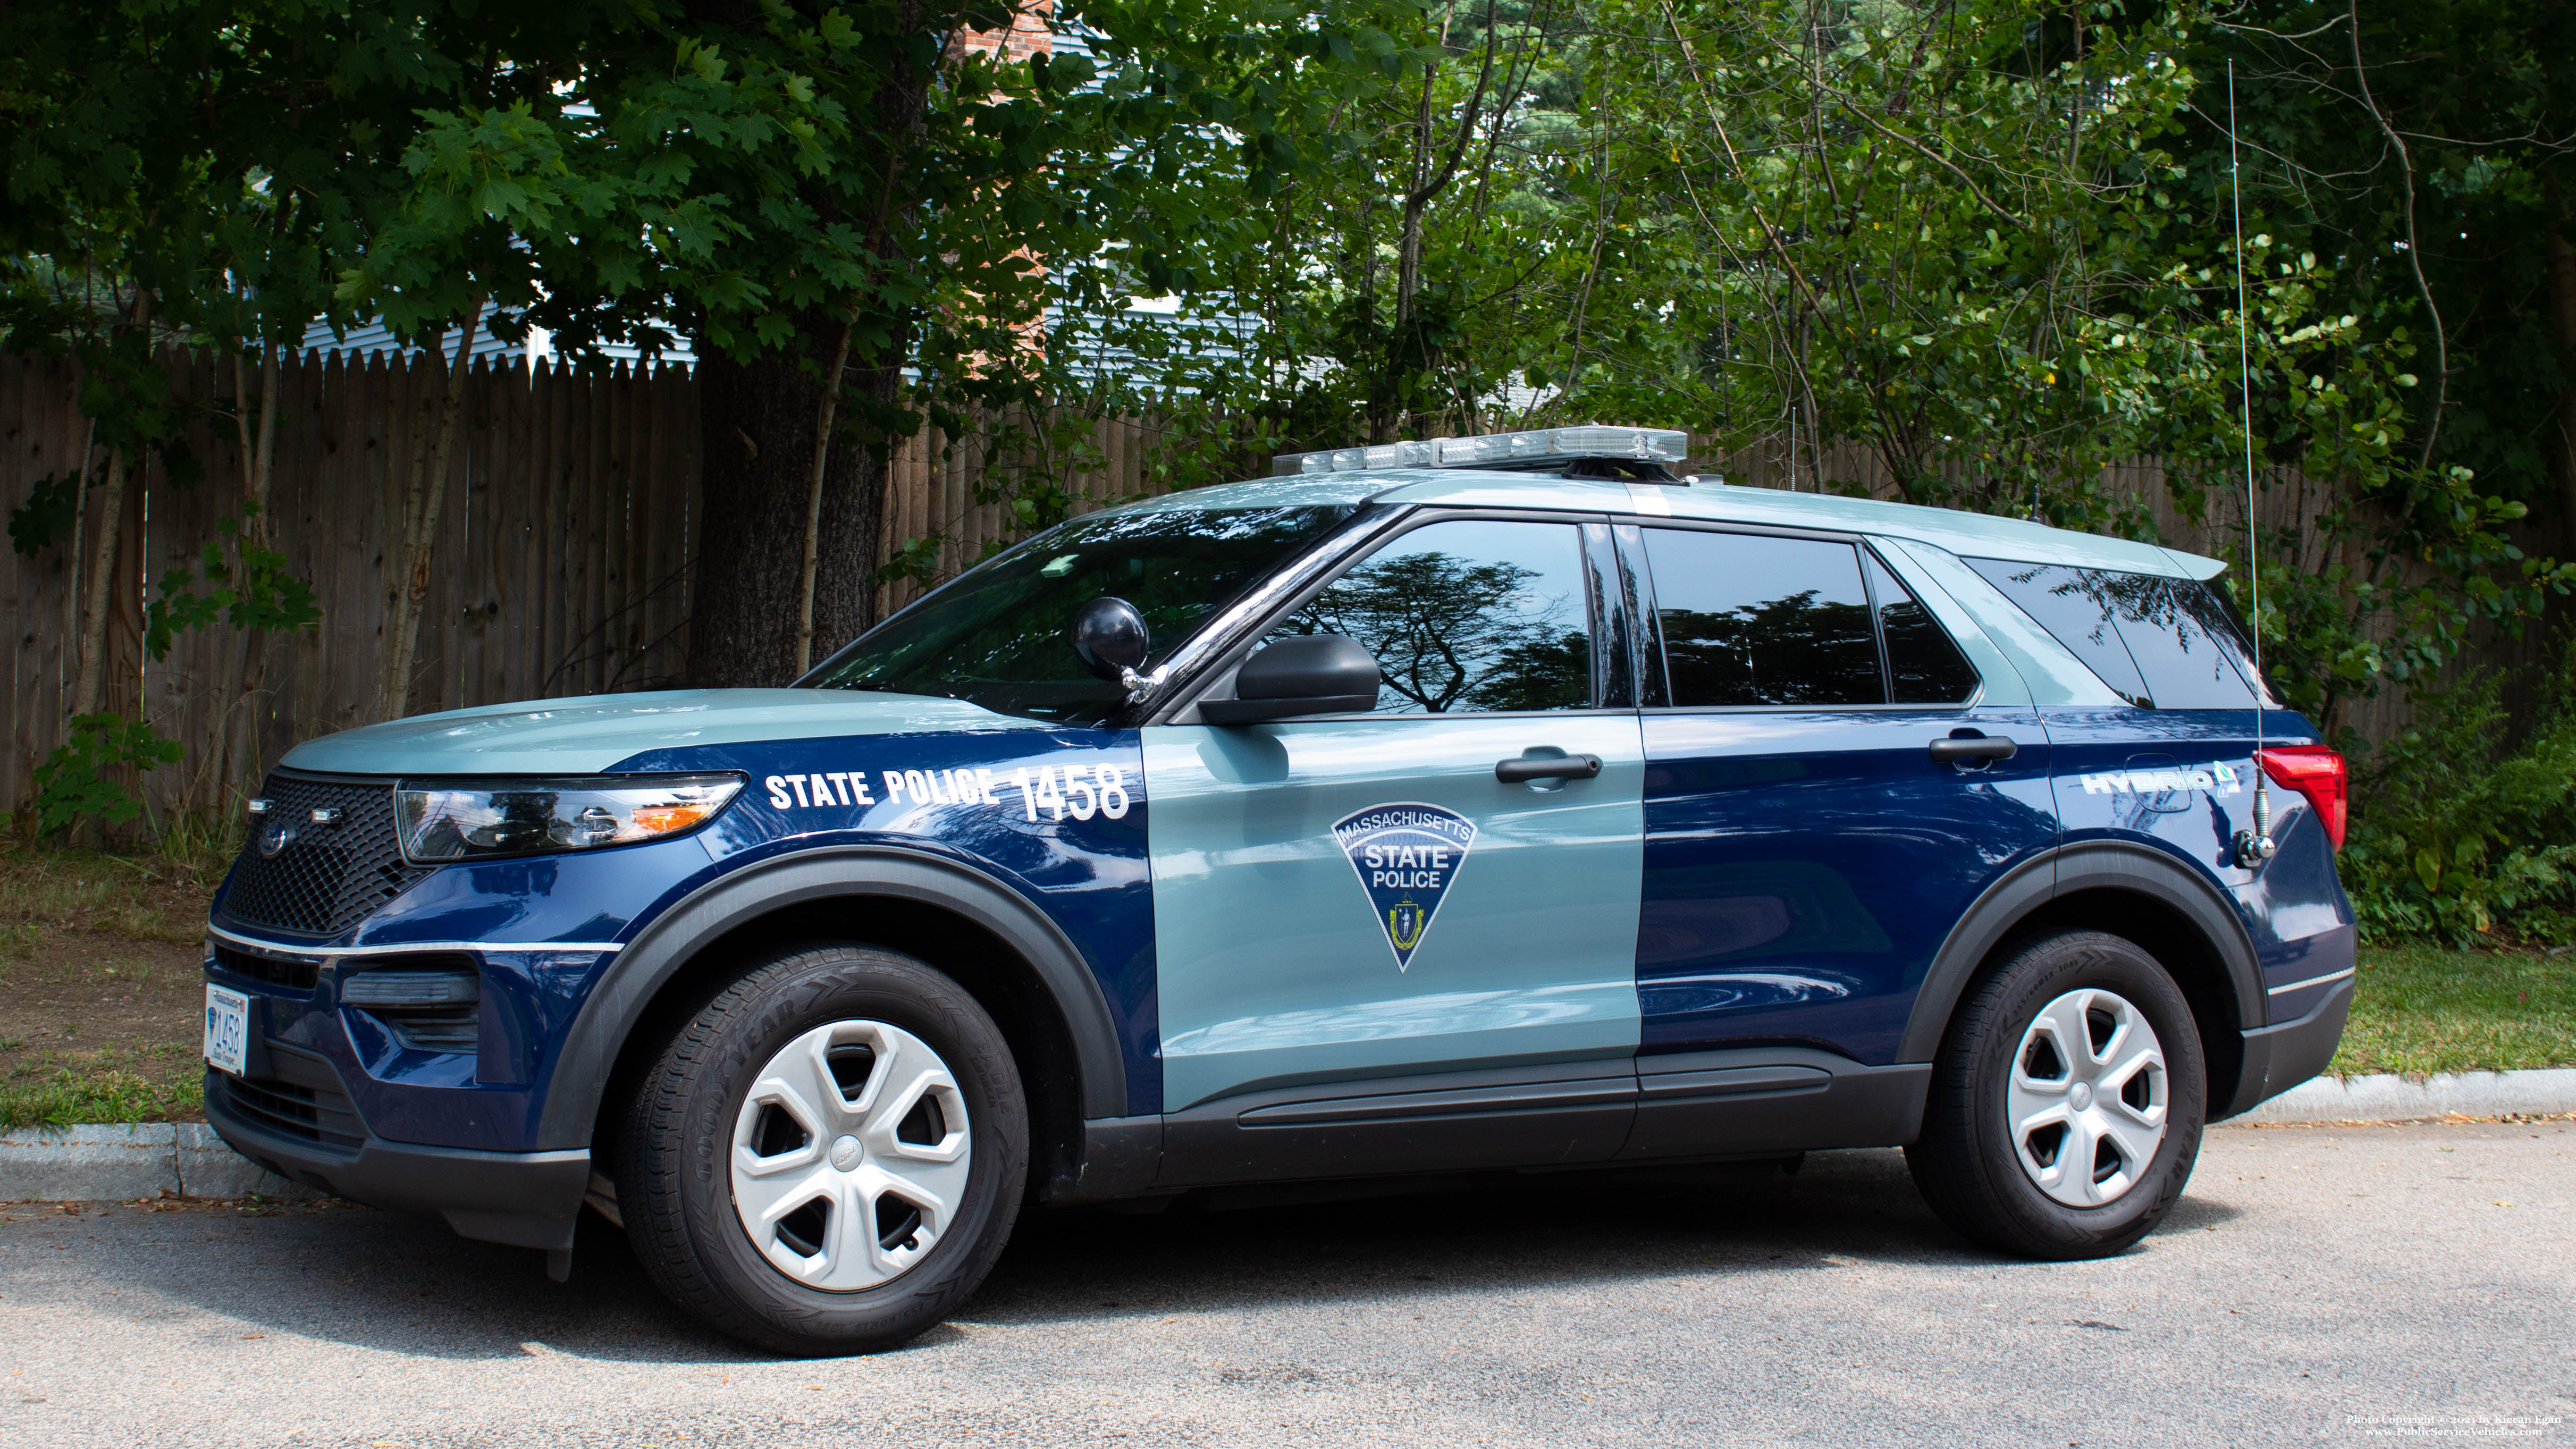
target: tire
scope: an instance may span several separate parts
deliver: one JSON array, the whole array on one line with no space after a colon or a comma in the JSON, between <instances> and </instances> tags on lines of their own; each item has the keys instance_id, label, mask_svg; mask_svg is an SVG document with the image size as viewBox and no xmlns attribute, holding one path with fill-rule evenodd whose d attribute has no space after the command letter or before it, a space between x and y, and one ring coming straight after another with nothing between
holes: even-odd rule
<instances>
[{"instance_id":1,"label":"tire","mask_svg":"<svg viewBox=\"0 0 2576 1449\"><path fill-rule=\"evenodd\" d=\"M2126 1250L2153 1228L2184 1190L2196 1158L2206 1112L2206 1072L2195 1020L2177 984L2155 959L2126 939L2091 930L2033 938L2013 947L1959 1008L1936 1058L1922 1132L1905 1153L1913 1177L1935 1212L1960 1235L2001 1252L2052 1260L2104 1257Z\"/></svg>"},{"instance_id":2,"label":"tire","mask_svg":"<svg viewBox=\"0 0 2576 1449\"><path fill-rule=\"evenodd\" d=\"M670 1299L727 1334L781 1354L816 1356L872 1352L900 1345L942 1320L977 1287L1002 1250L1016 1218L1028 1166L1028 1126L1022 1084L1005 1041L987 1013L953 980L910 956L848 943L804 943L752 958L742 975L678 1028L640 1079L618 1142L618 1199L635 1254Z\"/></svg>"}]
</instances>

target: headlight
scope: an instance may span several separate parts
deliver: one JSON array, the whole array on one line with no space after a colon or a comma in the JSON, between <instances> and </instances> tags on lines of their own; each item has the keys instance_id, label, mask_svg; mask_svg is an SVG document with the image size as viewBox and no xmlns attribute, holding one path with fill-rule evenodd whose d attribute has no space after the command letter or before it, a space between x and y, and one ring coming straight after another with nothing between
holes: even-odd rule
<instances>
[{"instance_id":1,"label":"headlight","mask_svg":"<svg viewBox=\"0 0 2576 1449\"><path fill-rule=\"evenodd\" d=\"M715 817L743 787L746 778L732 773L646 777L407 782L397 788L397 827L403 855L417 864L572 851L645 841L684 833Z\"/></svg>"}]
</instances>

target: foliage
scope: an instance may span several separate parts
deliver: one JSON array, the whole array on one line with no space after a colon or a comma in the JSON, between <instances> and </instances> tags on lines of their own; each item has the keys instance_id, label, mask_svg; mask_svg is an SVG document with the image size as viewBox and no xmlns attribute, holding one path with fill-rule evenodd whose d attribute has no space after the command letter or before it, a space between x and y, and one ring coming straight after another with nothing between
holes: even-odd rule
<instances>
[{"instance_id":1,"label":"foliage","mask_svg":"<svg viewBox=\"0 0 2576 1449\"><path fill-rule=\"evenodd\" d=\"M2339 867L2366 939L2429 939L2464 945L2486 941L2565 943L2576 939L2576 650L2572 648L2542 689L2543 713L2519 739L2499 700L2499 678L2474 674L2448 689L2419 691L2417 724L2369 758L2357 781L2350 837Z\"/></svg>"},{"instance_id":2,"label":"foliage","mask_svg":"<svg viewBox=\"0 0 2576 1449\"><path fill-rule=\"evenodd\" d=\"M10 511L8 529L14 551L25 557L36 557L49 547L72 534L86 488L85 471L76 469L58 475L49 473L30 485L28 502Z\"/></svg>"},{"instance_id":3,"label":"foliage","mask_svg":"<svg viewBox=\"0 0 2576 1449\"><path fill-rule=\"evenodd\" d=\"M286 556L251 540L243 526L253 509L244 514L219 516L214 537L203 542L198 560L163 571L158 596L145 607L144 640L147 653L156 661L166 659L177 633L223 623L238 629L266 632L291 632L314 627L322 613L310 582L289 572Z\"/></svg>"},{"instance_id":4,"label":"foliage","mask_svg":"<svg viewBox=\"0 0 2576 1449\"><path fill-rule=\"evenodd\" d=\"M116 776L128 770L140 772L179 762L185 754L181 746L158 735L148 723L105 712L75 716L70 722L65 743L58 745L36 769L38 828L45 833L66 827L78 819L93 818L124 825L142 812L142 800Z\"/></svg>"},{"instance_id":5,"label":"foliage","mask_svg":"<svg viewBox=\"0 0 2576 1449\"><path fill-rule=\"evenodd\" d=\"M2246 389L2239 387L2238 269L2226 172L2205 150L2224 75L2193 67L2208 20L2199 10L1977 0L1950 6L1599 0L1586 6L1437 11L1395 29L1433 59L1338 99L1340 179L1299 179L1290 202L1239 201L1271 234L1244 239L1223 296L1181 301L1182 326L1094 321L1083 345L1145 364L1147 402L1183 419L1164 476L1180 484L1255 471L1268 451L1600 416L1690 428L1727 449L1784 444L1791 484L2041 518L2068 527L2148 536L2151 500L2108 490L2108 465L2154 454L2183 515L2223 526L2243 518ZM2483 623L2515 627L2576 585L2576 567L2526 555L2514 532L2532 505L2418 455L2419 348L2403 306L2348 307L2360 259L2274 234L2268 217L2285 199L2258 188L2247 219L2245 336L2257 473L2293 468L2328 491L2307 519L2263 539L2268 662L2290 702L2333 730L2345 701L2429 676ZM1472 184L1423 196L1427 159L1462 141L1482 163ZM1860 449L1873 476L1851 476L1826 444ZM1420 253L1418 288L1403 292L1402 262Z\"/></svg>"},{"instance_id":6,"label":"foliage","mask_svg":"<svg viewBox=\"0 0 2576 1449\"><path fill-rule=\"evenodd\" d=\"M2319 5L2307 0L2255 0L2219 11L2192 35L2188 62L2209 80L2181 146L2194 170L2216 178L2225 164L2223 66L2236 62L2248 203L2288 245L2336 258L2326 309L2356 315L2375 331L2403 325L2417 338L2424 384L2409 398L2409 451L2438 469L2471 468L2482 488L2558 522L2542 546L2566 550L2576 456L2568 444L2576 366L2576 265L2552 266L2576 228L2576 13L2530 0L2471 0L2441 5Z\"/></svg>"}]
</instances>

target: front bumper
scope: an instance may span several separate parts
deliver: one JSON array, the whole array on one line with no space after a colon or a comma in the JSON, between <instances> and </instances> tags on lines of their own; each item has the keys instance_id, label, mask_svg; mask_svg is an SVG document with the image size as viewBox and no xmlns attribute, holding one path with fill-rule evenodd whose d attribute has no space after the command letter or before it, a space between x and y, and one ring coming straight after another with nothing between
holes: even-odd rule
<instances>
[{"instance_id":1,"label":"front bumper","mask_svg":"<svg viewBox=\"0 0 2576 1449\"><path fill-rule=\"evenodd\" d=\"M208 1069L204 1110L219 1135L240 1153L281 1176L370 1206L440 1216L463 1237L553 1251L568 1251L591 1172L588 1149L522 1153L493 1152L389 1142L367 1132L352 1149L304 1139L258 1125L230 1104L223 1073Z\"/></svg>"},{"instance_id":2,"label":"front bumper","mask_svg":"<svg viewBox=\"0 0 2576 1449\"><path fill-rule=\"evenodd\" d=\"M2236 1096L2223 1111L2212 1114L2212 1121L2233 1117L2318 1075L2330 1063L2338 1046L2354 996L2355 980L2348 976L2328 989L2323 999L2298 1019L2242 1032L2243 1055Z\"/></svg>"}]
</instances>

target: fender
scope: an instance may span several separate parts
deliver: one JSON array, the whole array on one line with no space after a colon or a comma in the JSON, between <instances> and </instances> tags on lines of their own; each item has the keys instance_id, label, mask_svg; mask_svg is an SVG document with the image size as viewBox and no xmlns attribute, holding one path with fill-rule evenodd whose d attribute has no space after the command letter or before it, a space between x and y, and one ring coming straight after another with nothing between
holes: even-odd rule
<instances>
[{"instance_id":1,"label":"fender","mask_svg":"<svg viewBox=\"0 0 2576 1449\"><path fill-rule=\"evenodd\" d=\"M2059 896L2090 889L2115 888L2145 896L2171 908L2193 925L2215 950L2231 983L2241 1029L2262 1026L2265 1003L2256 953L2235 905L2209 880L2161 850L2125 841L2096 840L2048 850L2013 868L1982 893L1954 927L1935 956L1918 991L1896 1059L1903 1063L1931 1062L1958 1001L1976 971L1999 941L2031 914Z\"/></svg>"},{"instance_id":2,"label":"fender","mask_svg":"<svg viewBox=\"0 0 2576 1449\"><path fill-rule=\"evenodd\" d=\"M823 847L764 862L709 883L659 915L625 948L581 1006L554 1069L537 1136L541 1148L588 1147L609 1074L624 1044L659 992L701 948L753 919L785 907L835 897L894 897L943 907L983 926L1033 965L1065 1020L1076 1053L1083 1116L1089 1120L1126 1115L1126 1077L1112 1017L1092 970L1060 928L1024 896L986 873L942 857L893 846Z\"/></svg>"}]
</instances>

